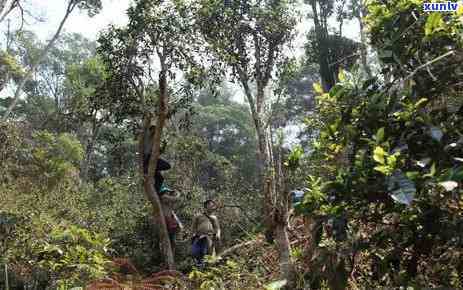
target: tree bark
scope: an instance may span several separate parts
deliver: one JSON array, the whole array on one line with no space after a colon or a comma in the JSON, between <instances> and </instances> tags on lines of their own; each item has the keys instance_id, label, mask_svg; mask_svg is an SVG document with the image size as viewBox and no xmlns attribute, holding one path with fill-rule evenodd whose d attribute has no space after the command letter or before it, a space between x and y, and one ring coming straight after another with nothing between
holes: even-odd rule
<instances>
[{"instance_id":1,"label":"tree bark","mask_svg":"<svg viewBox=\"0 0 463 290\"><path fill-rule=\"evenodd\" d=\"M273 46L269 46L267 60L262 68L262 58L261 43L256 34L253 34L255 48L254 55L256 62L254 66L254 75L257 88L253 96L249 86L249 76L247 73L247 63L244 63L244 67L236 66L235 68L238 73L239 79L244 89L247 98L256 132L257 142L257 154L259 175L261 182L263 196L266 233L267 242L276 238L277 245L280 255L281 270L289 286L294 284L294 271L292 268L290 253L290 245L286 228L286 219L281 217L286 217L287 208L283 209L278 207L282 204L278 202L280 190L277 189L280 184L276 184L274 162L272 155L272 146L267 133L267 126L263 121L263 115L265 96L265 90L271 77L271 73L274 63L275 51ZM294 289L288 286L287 289ZM241 44L240 47L245 47Z\"/></svg>"},{"instance_id":2,"label":"tree bark","mask_svg":"<svg viewBox=\"0 0 463 290\"><path fill-rule=\"evenodd\" d=\"M29 70L21 80L15 92L12 103L8 107L8 108L4 114L2 121L6 121L9 115L12 111L16 105L19 99L21 93L26 83L32 76L40 64L43 60L50 49L51 49L58 38L67 19L78 3L74 1L69 1L65 15L61 21L57 30L52 38L45 47L40 54Z\"/></svg>"},{"instance_id":3,"label":"tree bark","mask_svg":"<svg viewBox=\"0 0 463 290\"><path fill-rule=\"evenodd\" d=\"M359 13L358 12L357 18L359 22L360 33L361 45L361 57L362 65L366 75L368 78L372 78L372 73L370 68L368 64L367 63L367 58L368 52L367 47L367 43L364 31L364 25L362 17L363 17L363 6L360 0L358 4L359 5L358 9Z\"/></svg>"},{"instance_id":4,"label":"tree bark","mask_svg":"<svg viewBox=\"0 0 463 290\"><path fill-rule=\"evenodd\" d=\"M295 289L295 275L294 266L291 257L291 248L287 230L286 222L282 221L277 223L275 227L275 235L277 246L279 250L279 256L280 270L284 278L287 282L286 289L290 290L291 289Z\"/></svg>"},{"instance_id":5,"label":"tree bark","mask_svg":"<svg viewBox=\"0 0 463 290\"><path fill-rule=\"evenodd\" d=\"M256 132L258 144L258 150L257 154L258 164L260 179L262 182L262 191L264 194L264 213L267 218L266 222L266 226L269 231L273 231L273 226L272 215L273 207L272 203L273 199L272 184L275 182L270 173L271 171L269 156L269 151L267 145L268 141L265 132L265 128L263 128L263 124L261 115L257 109L257 103L255 108L251 108L251 114L254 121ZM264 97L263 95L259 97L261 101ZM247 99L252 101L252 95ZM250 105L255 102L249 101Z\"/></svg>"},{"instance_id":6,"label":"tree bark","mask_svg":"<svg viewBox=\"0 0 463 290\"><path fill-rule=\"evenodd\" d=\"M317 0L311 0L310 4L312 8L314 20L315 30L317 41L318 55L319 69L323 88L326 93L335 85L336 80L331 69L329 65L330 61L329 57L328 48L326 44L326 41L328 37L327 24L326 19L320 19L319 14L317 8Z\"/></svg>"},{"instance_id":7,"label":"tree bark","mask_svg":"<svg viewBox=\"0 0 463 290\"><path fill-rule=\"evenodd\" d=\"M288 194L289 190L286 181L287 177L286 172L283 171L282 166L283 161L282 154L282 144L283 140L278 140L278 146L275 171L276 173L276 194L278 194L277 202L275 204L277 215L275 222L275 234L277 245L279 249L279 253L280 269L287 282L285 288L289 290L295 289L295 271L293 262L291 256L291 244L288 235L288 213L289 209L288 200Z\"/></svg>"},{"instance_id":8,"label":"tree bark","mask_svg":"<svg viewBox=\"0 0 463 290\"><path fill-rule=\"evenodd\" d=\"M305 250L305 256L308 261L311 261L317 249L318 245L318 238L321 225L320 221L314 216L309 215L304 217L304 223L305 227L307 230L307 240Z\"/></svg>"},{"instance_id":9,"label":"tree bark","mask_svg":"<svg viewBox=\"0 0 463 290\"><path fill-rule=\"evenodd\" d=\"M167 84L166 73L162 59L160 64L163 68L159 75L159 91L160 89L159 101L157 125L155 131L153 146L148 169L148 174L144 176L144 191L153 208L153 216L155 221L160 225L159 230L161 249L165 257L168 269L175 269L175 263L171 243L169 237L162 207L159 195L155 192L153 178L158 159L160 155L160 149L162 132L165 122L167 114L167 90L166 88ZM141 134L140 147L140 155L142 160L143 160L144 136L143 132L148 129L150 119L145 118L144 123L144 129ZM143 161L141 162L141 169L143 174Z\"/></svg>"},{"instance_id":10,"label":"tree bark","mask_svg":"<svg viewBox=\"0 0 463 290\"><path fill-rule=\"evenodd\" d=\"M88 141L86 148L85 157L82 163L81 170L81 179L85 182L89 181L88 180L88 174L91 162L92 161L95 142L98 137L100 125L95 119L92 124L92 132L89 140Z\"/></svg>"}]
</instances>

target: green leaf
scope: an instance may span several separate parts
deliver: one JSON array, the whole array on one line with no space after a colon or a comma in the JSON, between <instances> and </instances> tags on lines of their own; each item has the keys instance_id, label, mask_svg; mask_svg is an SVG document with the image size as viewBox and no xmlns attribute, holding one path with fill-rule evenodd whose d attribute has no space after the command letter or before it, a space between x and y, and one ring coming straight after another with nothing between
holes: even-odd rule
<instances>
[{"instance_id":1,"label":"green leaf","mask_svg":"<svg viewBox=\"0 0 463 290\"><path fill-rule=\"evenodd\" d=\"M378 166L374 167L374 170L378 171L386 175L389 173L390 169L388 166L382 165L380 166Z\"/></svg>"},{"instance_id":2,"label":"green leaf","mask_svg":"<svg viewBox=\"0 0 463 290\"><path fill-rule=\"evenodd\" d=\"M397 159L397 156L399 155L395 154L393 155L391 155L387 157L387 162L388 166L393 167L391 168L395 167Z\"/></svg>"},{"instance_id":3,"label":"green leaf","mask_svg":"<svg viewBox=\"0 0 463 290\"><path fill-rule=\"evenodd\" d=\"M338 74L338 78L340 82L344 82L345 80L345 75L346 77L344 70L342 69L341 68Z\"/></svg>"},{"instance_id":4,"label":"green leaf","mask_svg":"<svg viewBox=\"0 0 463 290\"><path fill-rule=\"evenodd\" d=\"M417 171L409 171L411 172L406 172L407 179L408 177L411 180L416 180L419 176L419 172Z\"/></svg>"},{"instance_id":5,"label":"green leaf","mask_svg":"<svg viewBox=\"0 0 463 290\"><path fill-rule=\"evenodd\" d=\"M314 90L317 94L321 94L320 95L324 93L322 86L321 87L320 83L314 83L313 86Z\"/></svg>"},{"instance_id":6,"label":"green leaf","mask_svg":"<svg viewBox=\"0 0 463 290\"><path fill-rule=\"evenodd\" d=\"M416 103L415 104L415 108L419 108L419 107L424 104L429 100L426 98L422 98Z\"/></svg>"},{"instance_id":7,"label":"green leaf","mask_svg":"<svg viewBox=\"0 0 463 290\"><path fill-rule=\"evenodd\" d=\"M459 5L457 10L456 13L457 16L462 16L463 14L463 5Z\"/></svg>"},{"instance_id":8,"label":"green leaf","mask_svg":"<svg viewBox=\"0 0 463 290\"><path fill-rule=\"evenodd\" d=\"M299 145L298 145L293 148L293 149L287 160L284 163L285 166L294 169L298 166L299 162L303 155L303 150L301 146Z\"/></svg>"},{"instance_id":9,"label":"green leaf","mask_svg":"<svg viewBox=\"0 0 463 290\"><path fill-rule=\"evenodd\" d=\"M423 177L433 177L435 175L436 171L436 165L437 164L433 163L430 170L430 173L423 175Z\"/></svg>"},{"instance_id":10,"label":"green leaf","mask_svg":"<svg viewBox=\"0 0 463 290\"><path fill-rule=\"evenodd\" d=\"M425 26L425 36L428 36L439 30L443 28L443 24L444 24L441 13L437 12L433 13L431 13L428 17Z\"/></svg>"},{"instance_id":11,"label":"green leaf","mask_svg":"<svg viewBox=\"0 0 463 290\"><path fill-rule=\"evenodd\" d=\"M385 130L384 132L384 127L383 127L379 129L378 130L375 137L377 142L378 142L378 143L383 141L384 140Z\"/></svg>"},{"instance_id":12,"label":"green leaf","mask_svg":"<svg viewBox=\"0 0 463 290\"><path fill-rule=\"evenodd\" d=\"M386 153L382 147L378 146L377 146L374 151L373 154L373 159L377 162L381 164L385 164L385 160L384 158Z\"/></svg>"}]
</instances>

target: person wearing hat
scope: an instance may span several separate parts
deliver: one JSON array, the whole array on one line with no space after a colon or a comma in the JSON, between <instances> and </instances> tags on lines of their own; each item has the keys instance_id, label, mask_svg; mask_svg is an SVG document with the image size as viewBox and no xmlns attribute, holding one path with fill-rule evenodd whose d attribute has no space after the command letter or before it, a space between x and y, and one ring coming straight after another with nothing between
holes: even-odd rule
<instances>
[{"instance_id":1,"label":"person wearing hat","mask_svg":"<svg viewBox=\"0 0 463 290\"><path fill-rule=\"evenodd\" d=\"M155 130L156 127L154 121L152 121L149 128L144 131L144 144L143 161L143 165L144 175L148 174L148 170L149 162L151 157L154 140ZM170 169L171 165L165 160L159 157L154 175L154 185L155 191L159 194L162 186L164 182L164 178L161 173L161 171L165 171ZM161 149L161 153L163 153L165 145Z\"/></svg>"},{"instance_id":2,"label":"person wearing hat","mask_svg":"<svg viewBox=\"0 0 463 290\"><path fill-rule=\"evenodd\" d=\"M178 201L179 195L173 190L164 185L162 185L160 189L159 194L163 211L164 216L169 236L171 242L172 250L175 254L176 240L176 236L179 232L183 230L183 226L181 222L177 216L174 211L174 207L177 201Z\"/></svg>"},{"instance_id":3,"label":"person wearing hat","mask_svg":"<svg viewBox=\"0 0 463 290\"><path fill-rule=\"evenodd\" d=\"M204 259L205 255L211 255L215 254L216 249L216 245L221 238L221 231L218 219L213 213L217 210L217 205L214 200L208 199L203 203L204 209L203 213L196 215L193 220L193 224L192 228L194 235L192 239L192 255L195 260L196 266L200 267L204 267Z\"/></svg>"}]
</instances>

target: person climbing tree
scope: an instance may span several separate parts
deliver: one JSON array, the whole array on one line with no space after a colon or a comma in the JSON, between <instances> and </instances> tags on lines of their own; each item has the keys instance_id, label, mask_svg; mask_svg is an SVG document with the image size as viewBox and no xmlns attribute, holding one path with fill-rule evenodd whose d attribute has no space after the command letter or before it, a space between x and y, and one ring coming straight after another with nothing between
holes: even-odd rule
<instances>
[{"instance_id":1,"label":"person climbing tree","mask_svg":"<svg viewBox=\"0 0 463 290\"><path fill-rule=\"evenodd\" d=\"M161 173L161 171L169 170L171 166L167 161L161 158L158 158L156 168L153 177L154 180L153 185L155 191L159 196L163 215L165 220L168 237L169 238L165 243L170 242L170 248L172 251L172 256L175 256L176 236L177 232L183 228L183 226L173 210L173 208L178 198L178 195L164 185L164 178ZM150 160L155 137L156 127L154 120L152 120L150 126L144 130L143 142L143 170L146 177L148 174ZM165 142L160 149L160 153L163 153L165 148ZM161 244L161 251L164 251Z\"/></svg>"},{"instance_id":2,"label":"person climbing tree","mask_svg":"<svg viewBox=\"0 0 463 290\"><path fill-rule=\"evenodd\" d=\"M177 216L174 211L174 207L179 198L179 194L164 185L162 185L159 191L161 201L164 215L171 244L173 253L175 253L176 239L176 234L183 230L183 225Z\"/></svg>"},{"instance_id":3,"label":"person climbing tree","mask_svg":"<svg viewBox=\"0 0 463 290\"><path fill-rule=\"evenodd\" d=\"M195 216L193 220L192 228L194 235L192 239L192 255L195 260L196 266L200 267L200 268L204 267L204 259L205 255L211 255L215 254L217 245L221 238L221 231L218 219L213 213L217 210L217 205L215 201L209 199L204 202L204 212Z\"/></svg>"},{"instance_id":4,"label":"person climbing tree","mask_svg":"<svg viewBox=\"0 0 463 290\"><path fill-rule=\"evenodd\" d=\"M156 128L153 122L150 127L143 133L145 134L144 141L145 139L144 145L144 149L143 164L144 174L148 174L148 167L154 140L155 128ZM161 173L161 171L165 171L170 169L171 165L165 160L159 157L157 164L154 176L154 185L155 191L159 194L162 186L164 182L164 178ZM161 149L161 154L164 152L165 144Z\"/></svg>"}]
</instances>

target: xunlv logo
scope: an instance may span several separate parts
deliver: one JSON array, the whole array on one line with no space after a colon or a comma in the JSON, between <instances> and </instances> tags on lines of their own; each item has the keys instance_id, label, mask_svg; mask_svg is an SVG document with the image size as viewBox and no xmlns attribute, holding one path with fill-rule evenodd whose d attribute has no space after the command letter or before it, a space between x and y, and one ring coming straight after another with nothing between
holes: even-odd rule
<instances>
[{"instance_id":1,"label":"xunlv logo","mask_svg":"<svg viewBox=\"0 0 463 290\"><path fill-rule=\"evenodd\" d=\"M457 2L447 1L447 3L423 3L423 7L424 11L439 11L443 12L452 11L457 11L459 5ZM462 6L463 4L463 3L461 4Z\"/></svg>"}]
</instances>

